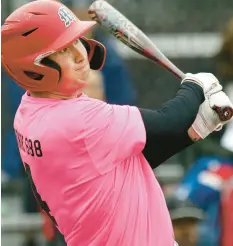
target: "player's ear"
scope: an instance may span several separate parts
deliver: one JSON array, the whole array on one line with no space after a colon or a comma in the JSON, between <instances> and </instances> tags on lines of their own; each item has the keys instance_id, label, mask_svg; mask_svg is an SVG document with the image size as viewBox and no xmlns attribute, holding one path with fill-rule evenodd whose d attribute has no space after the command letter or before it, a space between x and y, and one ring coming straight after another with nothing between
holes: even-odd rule
<instances>
[{"instance_id":1,"label":"player's ear","mask_svg":"<svg viewBox=\"0 0 233 246\"><path fill-rule=\"evenodd\" d=\"M94 70L100 70L103 66L105 62L106 54L106 50L104 46L100 43L95 40L91 39L87 39L83 37L80 40L86 49L88 54L88 58L90 63L90 68Z\"/></svg>"}]
</instances>

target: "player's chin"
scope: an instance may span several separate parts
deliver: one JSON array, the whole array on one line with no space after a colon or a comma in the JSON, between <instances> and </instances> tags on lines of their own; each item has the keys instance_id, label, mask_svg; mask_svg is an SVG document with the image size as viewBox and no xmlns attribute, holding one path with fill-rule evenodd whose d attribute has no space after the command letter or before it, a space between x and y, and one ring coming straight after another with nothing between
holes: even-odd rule
<instances>
[{"instance_id":1,"label":"player's chin","mask_svg":"<svg viewBox=\"0 0 233 246\"><path fill-rule=\"evenodd\" d=\"M91 71L89 66L86 66L85 68L79 71L78 71L77 75L77 79L80 80L84 81L88 80L88 79L90 72Z\"/></svg>"}]
</instances>

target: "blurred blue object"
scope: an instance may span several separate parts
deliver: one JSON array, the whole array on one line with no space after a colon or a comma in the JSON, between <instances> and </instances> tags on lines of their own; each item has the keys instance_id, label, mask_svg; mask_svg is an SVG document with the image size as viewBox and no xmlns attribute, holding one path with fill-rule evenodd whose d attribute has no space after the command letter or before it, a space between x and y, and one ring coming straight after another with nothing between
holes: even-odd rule
<instances>
[{"instance_id":1,"label":"blurred blue object","mask_svg":"<svg viewBox=\"0 0 233 246\"><path fill-rule=\"evenodd\" d=\"M205 212L206 216L204 220L200 225L199 230L199 239L198 246L219 246L220 235L221 231L220 214L221 192L223 187L223 183L228 179L233 176L233 159L227 159L218 157L208 156L199 159L194 163L186 174L181 182L178 186L176 194L180 199L187 199L194 203L197 207L201 208Z\"/></svg>"},{"instance_id":2,"label":"blurred blue object","mask_svg":"<svg viewBox=\"0 0 233 246\"><path fill-rule=\"evenodd\" d=\"M198 241L197 246L220 246L220 242L221 228L219 218L220 200L218 200L208 205L210 206L208 208L206 211L206 215L204 220L199 224L198 233Z\"/></svg>"},{"instance_id":3,"label":"blurred blue object","mask_svg":"<svg viewBox=\"0 0 233 246\"><path fill-rule=\"evenodd\" d=\"M2 143L3 147L2 160L2 170L11 178L19 178L21 175L22 166L19 152L15 135L13 128L13 122L14 116L20 103L22 95L25 93L25 90L20 87L11 80L8 76L4 75L2 77L2 81L4 81L4 92L6 96L4 98L4 106L7 110L6 111L10 120L10 126L5 129L5 133L3 134Z\"/></svg>"},{"instance_id":4,"label":"blurred blue object","mask_svg":"<svg viewBox=\"0 0 233 246\"><path fill-rule=\"evenodd\" d=\"M9 84L6 87L6 92L8 96L8 102L7 102L9 106L10 114L12 114L14 116L21 101L21 98L25 92L25 90L18 86L13 80L9 79L8 80L6 83Z\"/></svg>"},{"instance_id":5,"label":"blurred blue object","mask_svg":"<svg viewBox=\"0 0 233 246\"><path fill-rule=\"evenodd\" d=\"M2 170L7 174L9 178L20 178L22 171L21 173L22 167L22 163L20 157L16 140L15 134L13 130L8 130L7 134L6 132L6 137L4 138L3 143L5 146L5 150L2 156Z\"/></svg>"}]
</instances>

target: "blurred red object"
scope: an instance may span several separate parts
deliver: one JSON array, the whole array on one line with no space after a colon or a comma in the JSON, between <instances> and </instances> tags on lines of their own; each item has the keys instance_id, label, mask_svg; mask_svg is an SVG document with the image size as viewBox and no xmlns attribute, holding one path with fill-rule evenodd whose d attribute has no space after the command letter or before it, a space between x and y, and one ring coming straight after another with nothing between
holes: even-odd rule
<instances>
[{"instance_id":1,"label":"blurred red object","mask_svg":"<svg viewBox=\"0 0 233 246\"><path fill-rule=\"evenodd\" d=\"M231 177L225 184L223 190L222 189L221 206L221 223L222 227L221 240L221 246L232 246L233 244L233 177Z\"/></svg>"},{"instance_id":2,"label":"blurred red object","mask_svg":"<svg viewBox=\"0 0 233 246\"><path fill-rule=\"evenodd\" d=\"M53 241L55 239L56 235L55 227L52 221L51 220L44 211L41 210L41 213L43 217L43 224L42 231L43 229L43 234L48 241Z\"/></svg>"}]
</instances>

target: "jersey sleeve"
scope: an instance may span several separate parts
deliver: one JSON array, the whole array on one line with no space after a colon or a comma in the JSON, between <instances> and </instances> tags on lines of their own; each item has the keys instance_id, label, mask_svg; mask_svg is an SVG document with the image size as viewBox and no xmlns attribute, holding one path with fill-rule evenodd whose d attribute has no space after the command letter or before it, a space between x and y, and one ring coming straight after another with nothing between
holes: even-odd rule
<instances>
[{"instance_id":1,"label":"jersey sleeve","mask_svg":"<svg viewBox=\"0 0 233 246\"><path fill-rule=\"evenodd\" d=\"M95 103L90 109L86 108L84 116L84 122L85 142L86 148L92 161L98 170L102 173L109 171L118 163L140 153L144 148L146 140L146 134L145 129L140 112L139 112L138 108L131 106L127 106L111 105L94 99Z\"/></svg>"}]
</instances>

